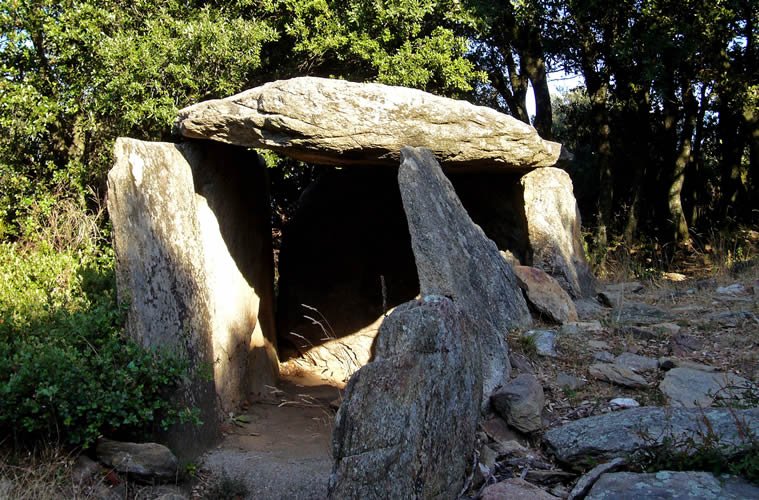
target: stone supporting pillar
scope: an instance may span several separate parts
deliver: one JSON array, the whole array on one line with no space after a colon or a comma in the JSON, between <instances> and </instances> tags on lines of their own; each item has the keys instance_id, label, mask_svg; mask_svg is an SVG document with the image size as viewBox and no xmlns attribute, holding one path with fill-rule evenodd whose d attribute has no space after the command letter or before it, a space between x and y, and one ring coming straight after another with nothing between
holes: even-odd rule
<instances>
[{"instance_id":1,"label":"stone supporting pillar","mask_svg":"<svg viewBox=\"0 0 759 500\"><path fill-rule=\"evenodd\" d=\"M168 440L180 456L194 456L219 438L218 424L220 413L232 409L254 392L275 381L278 367L273 320L273 270L267 188L264 167L256 155L241 148L209 143L153 143L121 138L115 144L115 164L108 177L108 208L112 219L119 299L128 306L127 333L145 346L166 348L187 359L191 372L177 396L182 403L199 408L204 423L201 428L187 426L169 433Z\"/></svg>"}]
</instances>

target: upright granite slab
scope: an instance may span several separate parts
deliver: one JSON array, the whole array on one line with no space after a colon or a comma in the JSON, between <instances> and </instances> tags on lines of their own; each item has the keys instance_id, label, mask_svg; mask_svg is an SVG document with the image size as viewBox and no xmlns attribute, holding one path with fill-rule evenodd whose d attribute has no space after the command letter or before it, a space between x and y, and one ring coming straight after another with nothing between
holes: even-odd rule
<instances>
[{"instance_id":1,"label":"upright granite slab","mask_svg":"<svg viewBox=\"0 0 759 500\"><path fill-rule=\"evenodd\" d=\"M590 270L582 244L582 240L579 211L573 192L572 180L565 171L557 168L540 168L526 174L520 179L524 192L524 206L529 241L532 252L532 265L541 269L557 280L562 287L574 298L592 297L595 293L595 280Z\"/></svg>"},{"instance_id":2,"label":"upright granite slab","mask_svg":"<svg viewBox=\"0 0 759 500\"><path fill-rule=\"evenodd\" d=\"M174 431L168 438L172 447L180 456L191 456L218 438L219 411L232 409L249 396L250 391L276 380L277 360L273 336L272 295L273 276L268 210L263 167L254 154L224 145L151 143L121 138L115 144L115 164L108 177L108 207L113 226L119 300L128 306L127 333L145 346L166 348L187 359L190 365L190 374L178 397L182 403L200 408L203 428L188 426Z\"/></svg>"},{"instance_id":3,"label":"upright granite slab","mask_svg":"<svg viewBox=\"0 0 759 500\"><path fill-rule=\"evenodd\" d=\"M453 301L443 296L426 296L421 299L400 305L383 322L375 344L374 359L355 373L348 383L344 398L336 417L333 435L333 456L335 463L329 486L329 499L456 498L461 490L474 448L480 398L479 346L474 332L467 328L466 319Z\"/></svg>"},{"instance_id":4,"label":"upright granite slab","mask_svg":"<svg viewBox=\"0 0 759 500\"><path fill-rule=\"evenodd\" d=\"M408 224L422 295L440 295L450 297L466 317L482 350L483 408L487 407L490 395L509 378L510 370L506 337L509 329L529 326L531 322L530 314L512 269L500 254L496 246L470 218L435 158L428 149L405 147L401 151L402 161L398 176L401 194Z\"/></svg>"}]
</instances>

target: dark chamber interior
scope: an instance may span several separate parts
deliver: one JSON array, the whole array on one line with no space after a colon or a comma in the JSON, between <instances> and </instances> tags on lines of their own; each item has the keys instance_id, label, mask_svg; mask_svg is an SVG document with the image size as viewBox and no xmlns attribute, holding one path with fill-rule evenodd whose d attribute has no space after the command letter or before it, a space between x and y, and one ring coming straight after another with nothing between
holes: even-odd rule
<instances>
[{"instance_id":1,"label":"dark chamber interior","mask_svg":"<svg viewBox=\"0 0 759 500\"><path fill-rule=\"evenodd\" d=\"M381 167L354 167L342 169L327 168L303 191L294 217L284 231L279 261L279 276L277 306L277 339L282 360L334 337L338 338L355 333L374 323L383 315L385 307L391 308L414 298L419 292L417 273L411 246L411 241L397 181L397 168ZM524 263L530 263L530 255L519 173L448 174L459 197L472 218L502 250L509 250Z\"/></svg>"}]
</instances>

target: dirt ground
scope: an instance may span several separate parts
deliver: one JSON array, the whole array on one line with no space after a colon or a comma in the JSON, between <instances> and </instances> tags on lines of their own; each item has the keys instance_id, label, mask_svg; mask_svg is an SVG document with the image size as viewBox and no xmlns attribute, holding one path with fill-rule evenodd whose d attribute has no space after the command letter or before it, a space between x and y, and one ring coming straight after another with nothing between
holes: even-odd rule
<instances>
[{"instance_id":1,"label":"dirt ground","mask_svg":"<svg viewBox=\"0 0 759 500\"><path fill-rule=\"evenodd\" d=\"M515 331L508 334L512 353L524 361L520 370L532 370L542 383L546 394L544 424L548 428L576 419L613 411L608 401L621 397L634 398L641 405L666 405L666 399L657 387L665 373L660 370L644 374L650 385L643 389L631 389L593 379L587 371L599 352L605 351L613 355L629 352L653 358L673 357L709 365L723 371L729 371L754 381L759 380L759 265L752 265L737 274L725 273L718 277L693 278L677 273L665 273L655 280L618 283L599 283L599 290L607 292L612 303L582 313L578 328L562 328L556 325L535 325L557 332L557 357L539 356L530 344L520 340L522 332ZM224 443L204 456L202 466L207 478L230 478L244 482L249 498L324 499L331 467L330 440L336 405L340 397L339 387L330 384L317 373L298 372L298 376L282 380L278 390L273 390L270 402L253 404L228 422ZM557 386L556 377L561 371L582 380L583 387L571 390ZM537 447L540 440L533 436L530 441ZM200 484L196 497L203 493ZM542 456L547 464L551 457Z\"/></svg>"}]
</instances>

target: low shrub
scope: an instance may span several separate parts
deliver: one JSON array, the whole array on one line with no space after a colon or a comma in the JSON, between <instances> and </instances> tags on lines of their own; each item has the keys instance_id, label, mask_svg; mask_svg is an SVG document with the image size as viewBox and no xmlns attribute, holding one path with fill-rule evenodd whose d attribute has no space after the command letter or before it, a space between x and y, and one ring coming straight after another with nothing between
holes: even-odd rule
<instances>
[{"instance_id":1,"label":"low shrub","mask_svg":"<svg viewBox=\"0 0 759 500\"><path fill-rule=\"evenodd\" d=\"M87 447L102 433L120 437L128 437L151 432L179 420L193 417L194 412L175 407L166 396L182 377L186 368L181 360L164 353L146 350L123 335L124 311L117 306L112 251L90 245L86 248L57 250L45 246L29 247L6 243L0 245L0 435L11 436L17 444L52 439L62 444Z\"/></svg>"}]
</instances>

